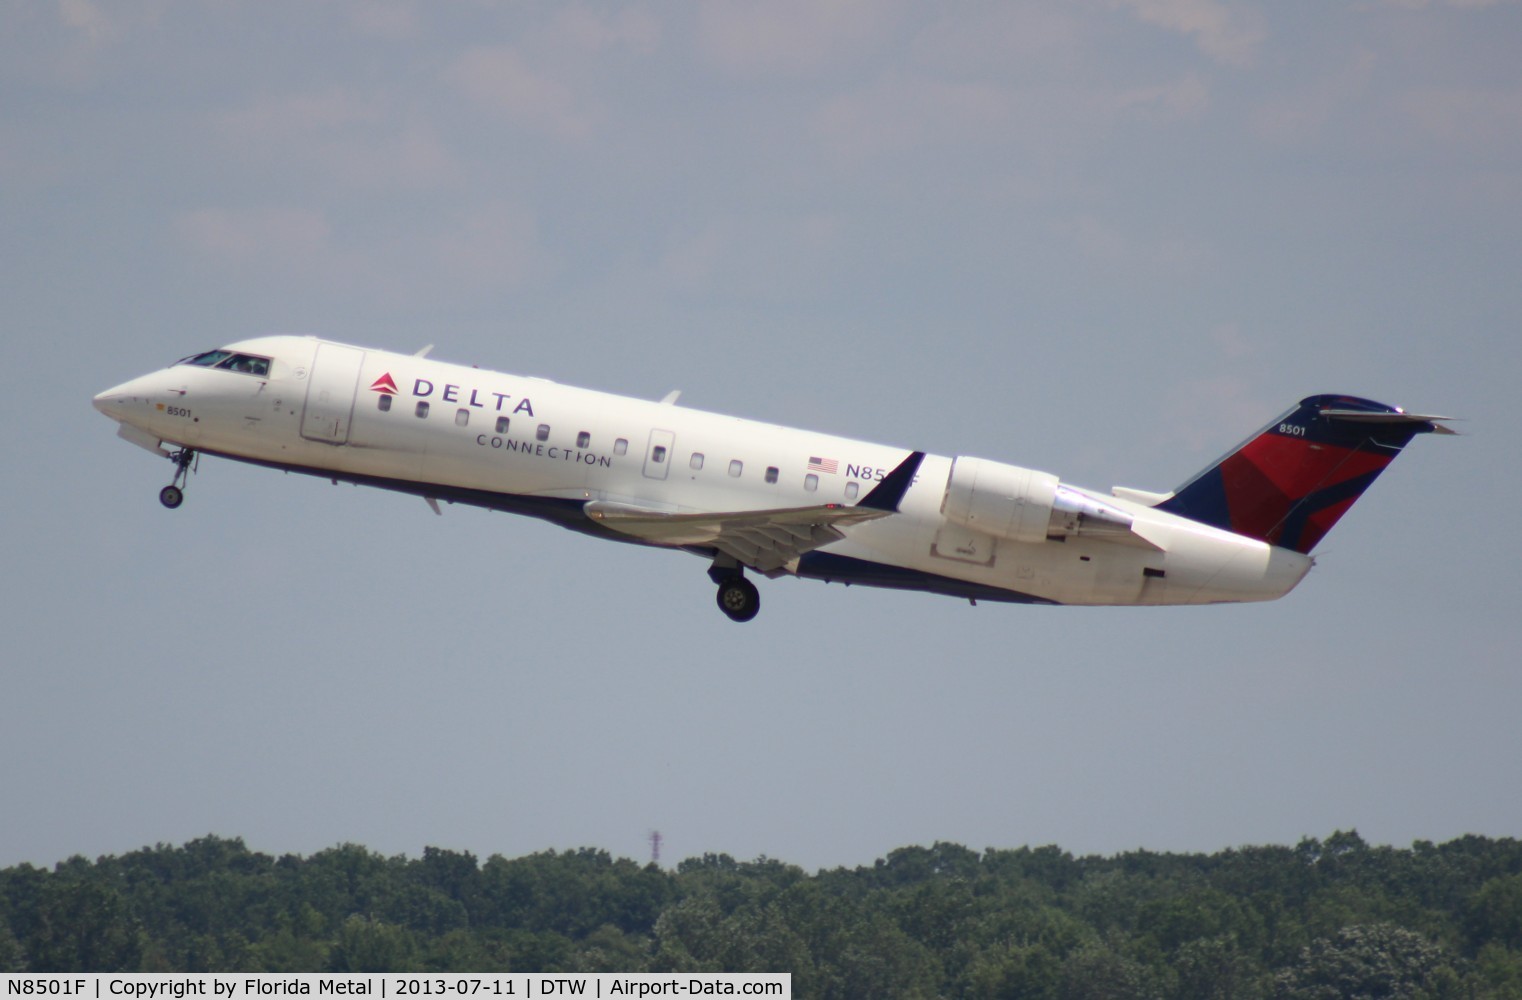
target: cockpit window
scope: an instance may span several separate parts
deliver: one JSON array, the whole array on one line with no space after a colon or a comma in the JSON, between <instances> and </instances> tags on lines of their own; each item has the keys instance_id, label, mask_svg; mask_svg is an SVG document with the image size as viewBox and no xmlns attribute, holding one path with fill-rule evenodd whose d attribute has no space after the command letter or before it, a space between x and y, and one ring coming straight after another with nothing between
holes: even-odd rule
<instances>
[{"instance_id":1,"label":"cockpit window","mask_svg":"<svg viewBox=\"0 0 1522 1000\"><path fill-rule=\"evenodd\" d=\"M271 360L263 357L235 353L224 350L213 350L181 359L177 364L211 367L237 372L268 377Z\"/></svg>"},{"instance_id":2,"label":"cockpit window","mask_svg":"<svg viewBox=\"0 0 1522 1000\"><path fill-rule=\"evenodd\" d=\"M270 359L261 357L241 354L235 354L218 363L216 367L222 369L261 376L267 376L269 371Z\"/></svg>"},{"instance_id":3,"label":"cockpit window","mask_svg":"<svg viewBox=\"0 0 1522 1000\"><path fill-rule=\"evenodd\" d=\"M214 350L183 358L175 364L181 364L208 367L214 366L231 356L231 352L220 350Z\"/></svg>"}]
</instances>

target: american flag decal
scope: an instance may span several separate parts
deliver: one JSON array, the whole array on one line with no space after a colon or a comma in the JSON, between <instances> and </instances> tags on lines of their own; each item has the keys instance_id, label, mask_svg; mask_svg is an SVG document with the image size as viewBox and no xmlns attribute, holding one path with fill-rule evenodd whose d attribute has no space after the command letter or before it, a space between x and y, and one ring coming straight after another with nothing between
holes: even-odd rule
<instances>
[{"instance_id":1,"label":"american flag decal","mask_svg":"<svg viewBox=\"0 0 1522 1000\"><path fill-rule=\"evenodd\" d=\"M819 472L830 474L838 474L838 461L832 458L810 457L807 466L809 470Z\"/></svg>"}]
</instances>

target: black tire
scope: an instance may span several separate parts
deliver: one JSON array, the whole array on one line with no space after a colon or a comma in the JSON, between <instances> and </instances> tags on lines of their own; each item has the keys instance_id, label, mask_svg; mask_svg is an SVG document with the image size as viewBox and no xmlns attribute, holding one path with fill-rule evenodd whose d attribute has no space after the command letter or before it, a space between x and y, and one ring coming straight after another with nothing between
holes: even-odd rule
<instances>
[{"instance_id":1,"label":"black tire","mask_svg":"<svg viewBox=\"0 0 1522 1000\"><path fill-rule=\"evenodd\" d=\"M177 508L183 503L184 497L183 491L175 485L170 485L165 487L160 491L159 500L164 507L171 509Z\"/></svg>"},{"instance_id":2,"label":"black tire","mask_svg":"<svg viewBox=\"0 0 1522 1000\"><path fill-rule=\"evenodd\" d=\"M730 577L719 584L717 595L717 605L732 620L738 622L747 622L755 618L760 608L760 601L758 589L748 580L742 577Z\"/></svg>"}]
</instances>

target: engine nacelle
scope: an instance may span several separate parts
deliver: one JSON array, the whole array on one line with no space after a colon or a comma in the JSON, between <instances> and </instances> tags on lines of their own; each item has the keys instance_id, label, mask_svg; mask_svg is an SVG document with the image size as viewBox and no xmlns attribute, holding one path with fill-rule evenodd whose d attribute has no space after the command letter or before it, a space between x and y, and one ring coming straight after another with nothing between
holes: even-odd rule
<instances>
[{"instance_id":1,"label":"engine nacelle","mask_svg":"<svg viewBox=\"0 0 1522 1000\"><path fill-rule=\"evenodd\" d=\"M1133 521L1131 515L1112 504L1074 488L1061 485L1057 477L1048 473L961 455L954 459L941 509L945 519L984 534L1030 544L1079 535L1114 538L1129 536Z\"/></svg>"},{"instance_id":2,"label":"engine nacelle","mask_svg":"<svg viewBox=\"0 0 1522 1000\"><path fill-rule=\"evenodd\" d=\"M947 520L982 533L1021 542L1043 542L1047 538L1059 485L1058 477L1038 471L966 456L957 456L953 462L941 510Z\"/></svg>"}]
</instances>

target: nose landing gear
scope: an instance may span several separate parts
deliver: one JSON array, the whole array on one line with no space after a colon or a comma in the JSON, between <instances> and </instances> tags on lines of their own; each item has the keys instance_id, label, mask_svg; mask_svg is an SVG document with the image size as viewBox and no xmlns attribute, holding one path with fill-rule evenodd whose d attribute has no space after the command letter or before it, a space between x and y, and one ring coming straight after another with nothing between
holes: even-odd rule
<instances>
[{"instance_id":1,"label":"nose landing gear","mask_svg":"<svg viewBox=\"0 0 1522 1000\"><path fill-rule=\"evenodd\" d=\"M164 487L159 494L160 504L169 509L178 508L184 501L184 486L188 481L188 475L193 470L196 454L191 448L183 448L169 456L176 464L175 475L170 485Z\"/></svg>"}]
</instances>

